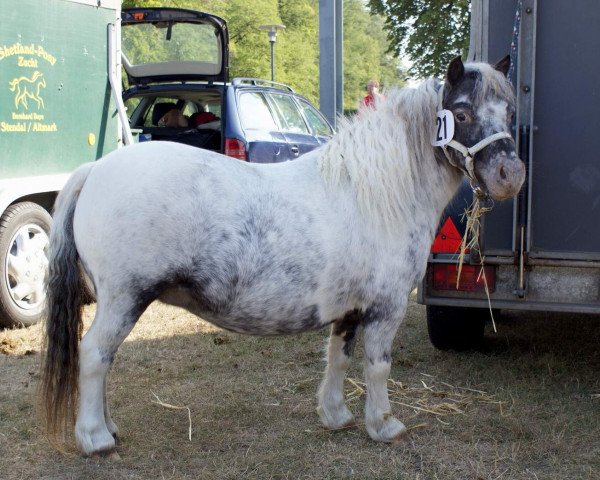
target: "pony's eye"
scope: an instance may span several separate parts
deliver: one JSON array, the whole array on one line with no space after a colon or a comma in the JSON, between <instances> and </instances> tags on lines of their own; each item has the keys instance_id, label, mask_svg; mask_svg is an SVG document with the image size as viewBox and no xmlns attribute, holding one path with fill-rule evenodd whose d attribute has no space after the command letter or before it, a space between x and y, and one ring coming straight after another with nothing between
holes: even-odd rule
<instances>
[{"instance_id":1,"label":"pony's eye","mask_svg":"<svg viewBox=\"0 0 600 480\"><path fill-rule=\"evenodd\" d=\"M466 122L469 118L467 114L463 112L457 112L455 115L455 120L456 118L457 122L462 123Z\"/></svg>"}]
</instances>

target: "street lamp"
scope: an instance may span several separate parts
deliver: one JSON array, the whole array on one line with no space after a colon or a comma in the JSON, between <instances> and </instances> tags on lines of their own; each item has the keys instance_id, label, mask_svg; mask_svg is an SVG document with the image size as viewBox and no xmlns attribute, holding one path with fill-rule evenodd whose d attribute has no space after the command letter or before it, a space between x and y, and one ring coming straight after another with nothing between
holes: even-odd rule
<instances>
[{"instance_id":1,"label":"street lamp","mask_svg":"<svg viewBox=\"0 0 600 480\"><path fill-rule=\"evenodd\" d=\"M269 39L270 45L270 52L271 58L270 56L271 74L271 81L274 81L274 47L276 40L278 30L282 30L286 28L285 25L277 24L270 24L264 25L259 26L259 29L267 31Z\"/></svg>"}]
</instances>

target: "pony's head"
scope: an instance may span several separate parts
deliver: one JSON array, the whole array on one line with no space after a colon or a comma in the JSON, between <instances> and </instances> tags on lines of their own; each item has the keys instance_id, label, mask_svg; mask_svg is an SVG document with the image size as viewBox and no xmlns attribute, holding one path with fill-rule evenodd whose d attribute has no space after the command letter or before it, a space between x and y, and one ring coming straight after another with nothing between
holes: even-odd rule
<instances>
[{"instance_id":1,"label":"pony's head","mask_svg":"<svg viewBox=\"0 0 600 480\"><path fill-rule=\"evenodd\" d=\"M481 63L469 63L464 65L460 57L455 58L449 65L443 90L442 106L453 113L455 127L453 141L446 148L446 154L451 162L466 172L477 185L494 199L501 200L515 196L519 191L525 178L525 167L515 151L515 144L510 135L511 122L515 111L515 96L513 88L506 77L510 64L510 57L508 56L493 66Z\"/></svg>"}]
</instances>

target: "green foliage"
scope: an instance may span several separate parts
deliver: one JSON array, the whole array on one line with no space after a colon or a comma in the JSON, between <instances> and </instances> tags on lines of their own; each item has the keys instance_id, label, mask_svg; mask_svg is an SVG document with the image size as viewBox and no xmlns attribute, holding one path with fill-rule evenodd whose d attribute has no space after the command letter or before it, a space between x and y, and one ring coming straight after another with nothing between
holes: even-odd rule
<instances>
[{"instance_id":1,"label":"green foliage","mask_svg":"<svg viewBox=\"0 0 600 480\"><path fill-rule=\"evenodd\" d=\"M368 4L372 12L386 17L385 26L390 43L390 50L396 58L406 54L412 63L409 73L415 77L442 76L450 60L457 55L467 56L469 42L470 0L369 0Z\"/></svg>"},{"instance_id":2,"label":"green foliage","mask_svg":"<svg viewBox=\"0 0 600 480\"><path fill-rule=\"evenodd\" d=\"M359 101L366 93L366 85L369 80L374 79L378 80L384 88L404 84L404 76L398 67L398 62L386 53L388 45L383 28L384 23L382 17L366 15L363 0L344 0L344 109L355 109Z\"/></svg>"},{"instance_id":3,"label":"green foliage","mask_svg":"<svg viewBox=\"0 0 600 480\"><path fill-rule=\"evenodd\" d=\"M156 7L163 6L205 11L220 16L227 21L230 38L230 79L238 76L270 79L270 47L266 32L259 30L259 26L265 24L284 24L286 29L278 33L275 49L275 80L288 84L315 104L319 105L319 71L318 16L319 0L216 0L123 0L123 8L138 6ZM403 83L403 77L397 66L397 61L388 51L388 43L383 27L384 23L382 17L370 14L365 8L363 0L344 0L344 108L353 109L365 93L365 86L369 79L375 78L387 86ZM146 55L150 58L156 58L156 42L145 44L139 39L135 45L141 55Z\"/></svg>"}]
</instances>

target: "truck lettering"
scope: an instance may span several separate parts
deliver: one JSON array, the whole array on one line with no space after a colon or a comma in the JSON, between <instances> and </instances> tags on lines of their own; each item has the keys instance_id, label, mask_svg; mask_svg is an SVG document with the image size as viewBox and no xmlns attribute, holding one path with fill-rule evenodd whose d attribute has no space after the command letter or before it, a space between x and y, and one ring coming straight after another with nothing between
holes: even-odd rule
<instances>
[{"instance_id":1,"label":"truck lettering","mask_svg":"<svg viewBox=\"0 0 600 480\"><path fill-rule=\"evenodd\" d=\"M41 114L35 113L20 113L12 112L12 120L44 120L45 116Z\"/></svg>"},{"instance_id":2,"label":"truck lettering","mask_svg":"<svg viewBox=\"0 0 600 480\"><path fill-rule=\"evenodd\" d=\"M34 68L38 68L38 63L37 59L31 58L26 58L22 56L18 56L17 60L17 64L19 67Z\"/></svg>"},{"instance_id":3,"label":"truck lettering","mask_svg":"<svg viewBox=\"0 0 600 480\"><path fill-rule=\"evenodd\" d=\"M6 122L0 122L0 132L26 132L26 126L25 122L20 122L15 124L11 124Z\"/></svg>"},{"instance_id":4,"label":"truck lettering","mask_svg":"<svg viewBox=\"0 0 600 480\"><path fill-rule=\"evenodd\" d=\"M37 132L57 132L58 130L56 123L46 124L39 122L34 122L32 125L32 131Z\"/></svg>"},{"instance_id":5,"label":"truck lettering","mask_svg":"<svg viewBox=\"0 0 600 480\"><path fill-rule=\"evenodd\" d=\"M4 121L0 123L0 133L23 133L32 132L43 133L58 132L58 127L55 122L49 123L43 123L38 121L32 122L23 122L9 123Z\"/></svg>"},{"instance_id":6,"label":"truck lettering","mask_svg":"<svg viewBox=\"0 0 600 480\"><path fill-rule=\"evenodd\" d=\"M29 59L25 60L23 56L37 56L47 61L50 65L54 66L56 62L56 58L45 50L41 45L36 45L32 44L28 45L23 45L18 42L9 46L4 45L0 46L0 61L6 58L13 56L23 57L24 61L30 61ZM37 62L36 65L18 65L21 66L26 66L32 68L37 68ZM17 61L20 61L18 57ZM37 61L36 59L30 59Z\"/></svg>"}]
</instances>

